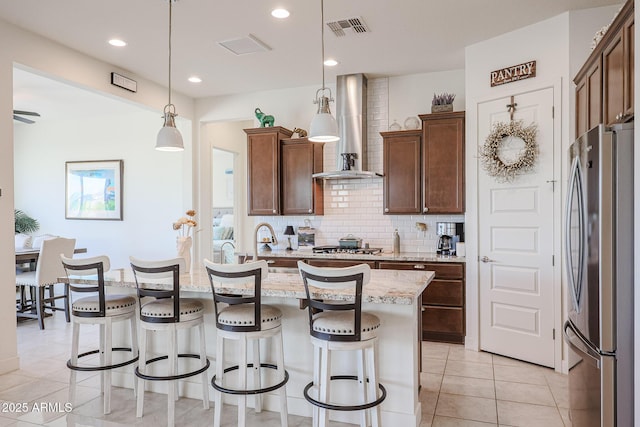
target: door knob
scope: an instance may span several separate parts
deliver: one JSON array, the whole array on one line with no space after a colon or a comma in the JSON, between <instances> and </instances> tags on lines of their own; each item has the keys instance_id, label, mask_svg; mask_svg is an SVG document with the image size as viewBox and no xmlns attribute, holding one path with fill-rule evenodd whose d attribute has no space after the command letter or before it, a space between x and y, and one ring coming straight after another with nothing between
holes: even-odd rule
<instances>
[{"instance_id":1,"label":"door knob","mask_svg":"<svg viewBox=\"0 0 640 427\"><path fill-rule=\"evenodd\" d=\"M479 260L482 261L484 263L495 262L495 260L493 260L486 256L484 256Z\"/></svg>"}]
</instances>

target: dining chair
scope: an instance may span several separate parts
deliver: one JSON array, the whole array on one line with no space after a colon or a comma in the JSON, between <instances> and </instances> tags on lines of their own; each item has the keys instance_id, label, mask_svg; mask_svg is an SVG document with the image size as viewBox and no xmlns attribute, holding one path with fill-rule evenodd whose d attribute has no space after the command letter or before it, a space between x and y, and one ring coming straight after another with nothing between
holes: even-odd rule
<instances>
[{"instance_id":1,"label":"dining chair","mask_svg":"<svg viewBox=\"0 0 640 427\"><path fill-rule=\"evenodd\" d=\"M138 359L136 315L136 299L135 295L106 294L105 290L104 275L110 268L110 261L108 256L101 256L73 259L60 255L63 266L67 273L67 277L73 276L84 277L97 277L98 284L69 284L70 296L74 296L71 307L73 330L72 340L71 357L67 362L67 366L70 370L69 402L75 404L76 384L76 372L101 372L101 388L104 396L103 407L103 413L108 415L111 411L111 370L136 363ZM99 325L99 342L98 349L90 350L79 354L80 338L80 325ZM131 347L113 347L113 322L129 321ZM125 351L130 353L129 357L123 362L113 363L113 351ZM99 354L99 363L91 362L82 362L81 358ZM134 378L134 396L136 388L136 382ZM75 293L80 297L75 299Z\"/></svg>"},{"instance_id":2,"label":"dining chair","mask_svg":"<svg viewBox=\"0 0 640 427\"><path fill-rule=\"evenodd\" d=\"M65 312L66 321L70 323L69 298L68 284L64 284L64 291L62 295L55 295L54 285L60 283L59 278L67 276L60 259L60 253L69 259L73 256L76 240L59 237L43 241L41 246L35 271L29 271L16 275L16 285L20 287L27 287L33 290L35 295L35 301L20 308L17 312L17 317L36 318L42 331L44 326L45 309ZM64 307L57 307L55 302L59 299L63 299ZM49 296L44 296L47 289Z\"/></svg>"}]
</instances>

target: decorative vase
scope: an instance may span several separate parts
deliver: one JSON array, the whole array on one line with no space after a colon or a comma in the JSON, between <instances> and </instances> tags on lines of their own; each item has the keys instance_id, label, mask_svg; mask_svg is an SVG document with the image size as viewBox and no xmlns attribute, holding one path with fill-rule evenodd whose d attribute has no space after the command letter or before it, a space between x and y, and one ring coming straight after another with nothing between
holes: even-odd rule
<instances>
[{"instance_id":1,"label":"decorative vase","mask_svg":"<svg viewBox=\"0 0 640 427\"><path fill-rule=\"evenodd\" d=\"M453 110L453 104L443 104L441 105L432 105L431 107L431 111L432 113L445 112L452 112Z\"/></svg>"},{"instance_id":2,"label":"decorative vase","mask_svg":"<svg viewBox=\"0 0 640 427\"><path fill-rule=\"evenodd\" d=\"M177 254L178 257L184 258L185 262L185 273L190 273L191 259L192 236L178 236L176 240L176 244Z\"/></svg>"}]
</instances>

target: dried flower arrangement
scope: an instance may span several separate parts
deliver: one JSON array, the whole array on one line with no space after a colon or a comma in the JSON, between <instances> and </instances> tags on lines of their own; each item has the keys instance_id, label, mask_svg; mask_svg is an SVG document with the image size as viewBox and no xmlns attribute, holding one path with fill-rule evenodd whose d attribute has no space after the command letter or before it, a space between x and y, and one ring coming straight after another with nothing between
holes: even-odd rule
<instances>
[{"instance_id":1,"label":"dried flower arrangement","mask_svg":"<svg viewBox=\"0 0 640 427\"><path fill-rule=\"evenodd\" d=\"M447 105L452 104L454 100L456 95L451 93L443 93L439 95L436 95L435 92L432 101L432 105Z\"/></svg>"},{"instance_id":2,"label":"dried flower arrangement","mask_svg":"<svg viewBox=\"0 0 640 427\"><path fill-rule=\"evenodd\" d=\"M173 223L173 229L177 231L179 236L182 237L190 236L193 229L198 225L194 218L196 214L196 210L191 209L186 212L186 217L181 217L177 221Z\"/></svg>"},{"instance_id":3,"label":"dried flower arrangement","mask_svg":"<svg viewBox=\"0 0 640 427\"><path fill-rule=\"evenodd\" d=\"M492 130L485 140L485 144L480 147L480 151L481 161L484 168L489 175L495 177L502 182L510 182L514 180L517 175L532 170L534 167L538 152L538 148L536 138L537 130L535 124L525 127L521 121L512 121L508 123L502 122L498 122L494 124ZM524 141L524 147L518 158L514 161L507 164L500 158L499 154L500 148L504 142L505 138L510 136L519 138Z\"/></svg>"}]
</instances>

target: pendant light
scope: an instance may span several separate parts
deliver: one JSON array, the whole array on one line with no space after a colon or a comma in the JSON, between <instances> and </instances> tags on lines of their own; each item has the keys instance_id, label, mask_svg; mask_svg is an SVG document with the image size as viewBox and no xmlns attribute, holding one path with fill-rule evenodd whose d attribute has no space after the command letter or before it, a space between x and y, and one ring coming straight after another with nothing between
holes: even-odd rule
<instances>
[{"instance_id":1,"label":"pendant light","mask_svg":"<svg viewBox=\"0 0 640 427\"><path fill-rule=\"evenodd\" d=\"M338 128L336 120L332 115L329 108L329 103L334 101L332 97L331 90L325 86L325 73L324 30L324 0L321 0L321 24L322 46L322 88L317 91L314 103L318 105L318 110L311 123L308 140L314 142L333 142L339 140L338 132ZM327 89L329 92L329 97L325 96Z\"/></svg>"},{"instance_id":2,"label":"pendant light","mask_svg":"<svg viewBox=\"0 0 640 427\"><path fill-rule=\"evenodd\" d=\"M175 107L171 102L171 45L172 23L172 5L177 0L168 0L169 4L169 53L168 82L169 96L168 103L164 108L164 124L157 136L156 150L165 151L180 151L184 150L183 140L181 135L176 127L174 118L178 115L175 112Z\"/></svg>"}]
</instances>

